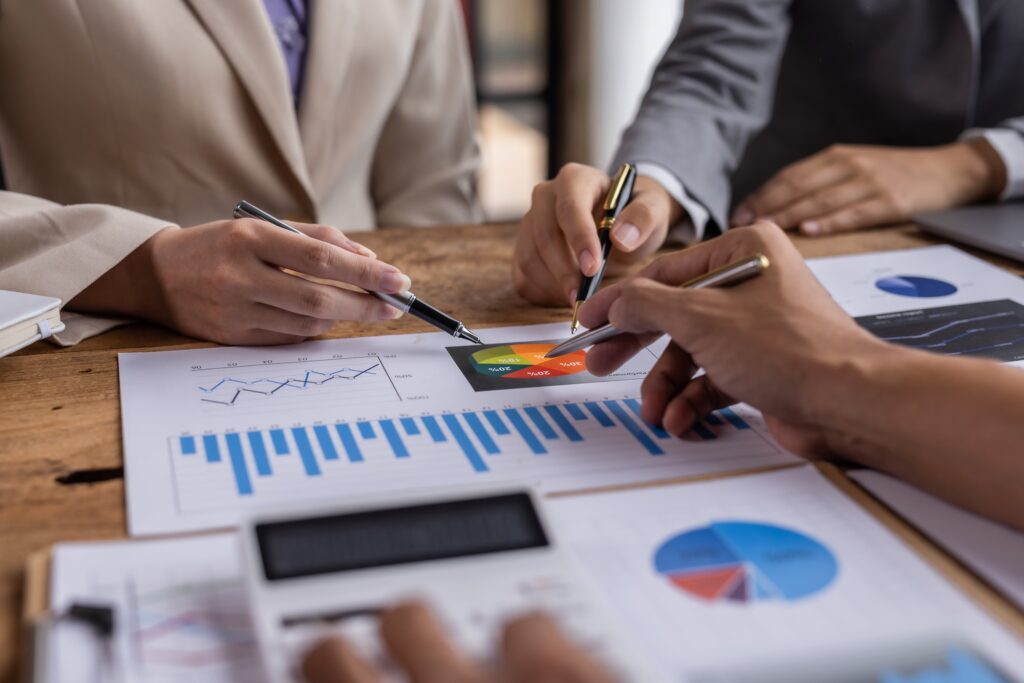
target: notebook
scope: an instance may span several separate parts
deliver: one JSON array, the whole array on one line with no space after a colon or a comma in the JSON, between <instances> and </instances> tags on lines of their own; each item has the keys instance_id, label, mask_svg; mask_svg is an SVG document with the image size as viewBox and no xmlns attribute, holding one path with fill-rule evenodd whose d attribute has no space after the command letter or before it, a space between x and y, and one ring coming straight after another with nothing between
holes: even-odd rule
<instances>
[{"instance_id":1,"label":"notebook","mask_svg":"<svg viewBox=\"0 0 1024 683\"><path fill-rule=\"evenodd\" d=\"M12 291L0 290L0 357L8 355L34 342L48 337L64 330L65 326L60 319L60 299L49 297Z\"/></svg>"}]
</instances>

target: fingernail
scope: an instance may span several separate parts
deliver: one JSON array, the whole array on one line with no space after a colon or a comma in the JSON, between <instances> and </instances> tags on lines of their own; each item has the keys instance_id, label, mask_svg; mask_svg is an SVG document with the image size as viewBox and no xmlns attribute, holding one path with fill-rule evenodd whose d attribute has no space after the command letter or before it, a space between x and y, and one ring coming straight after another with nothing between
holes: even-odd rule
<instances>
[{"instance_id":1,"label":"fingernail","mask_svg":"<svg viewBox=\"0 0 1024 683\"><path fill-rule=\"evenodd\" d=\"M614 228L613 234L616 239L622 246L630 248L634 247L639 242L640 236L640 232L636 225L629 223L623 223Z\"/></svg>"},{"instance_id":2,"label":"fingernail","mask_svg":"<svg viewBox=\"0 0 1024 683\"><path fill-rule=\"evenodd\" d=\"M575 288L570 291L569 298L570 305L574 305L576 301L576 298L578 293L578 289Z\"/></svg>"},{"instance_id":3,"label":"fingernail","mask_svg":"<svg viewBox=\"0 0 1024 683\"><path fill-rule=\"evenodd\" d=\"M406 291L411 288L411 279L406 275L397 271L383 273L380 278L379 285L381 291L396 293Z\"/></svg>"},{"instance_id":4,"label":"fingernail","mask_svg":"<svg viewBox=\"0 0 1024 683\"><path fill-rule=\"evenodd\" d=\"M816 221L811 220L809 221L805 221L799 226L802 232L808 235L816 235L821 233L821 225Z\"/></svg>"},{"instance_id":5,"label":"fingernail","mask_svg":"<svg viewBox=\"0 0 1024 683\"><path fill-rule=\"evenodd\" d=\"M403 311L395 307L385 304L381 306L378 319L383 320L396 320L404 315Z\"/></svg>"},{"instance_id":6,"label":"fingernail","mask_svg":"<svg viewBox=\"0 0 1024 683\"><path fill-rule=\"evenodd\" d=\"M589 249L583 249L579 254L579 259L581 270L585 275L592 275L596 270L598 265L596 260Z\"/></svg>"},{"instance_id":7,"label":"fingernail","mask_svg":"<svg viewBox=\"0 0 1024 683\"><path fill-rule=\"evenodd\" d=\"M740 206L735 211L732 218L732 223L739 226L747 225L751 223L755 217L753 212L745 206Z\"/></svg>"}]
</instances>

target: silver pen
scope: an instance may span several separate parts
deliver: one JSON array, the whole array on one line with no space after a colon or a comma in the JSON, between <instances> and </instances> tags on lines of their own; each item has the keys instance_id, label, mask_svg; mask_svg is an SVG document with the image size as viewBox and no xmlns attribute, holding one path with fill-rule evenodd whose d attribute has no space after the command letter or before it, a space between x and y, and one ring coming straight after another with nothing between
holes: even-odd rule
<instances>
[{"instance_id":1,"label":"silver pen","mask_svg":"<svg viewBox=\"0 0 1024 683\"><path fill-rule=\"evenodd\" d=\"M759 275L770 266L768 258L762 254L757 254L721 267L680 285L680 288L700 289L707 287L720 287L734 285ZM608 323L574 337L571 337L548 352L545 357L552 358L568 354L607 340L624 333Z\"/></svg>"},{"instance_id":2,"label":"silver pen","mask_svg":"<svg viewBox=\"0 0 1024 683\"><path fill-rule=\"evenodd\" d=\"M368 293L390 305L414 316L455 337L467 340L475 344L483 344L483 342L461 322L423 301L410 291L396 294L369 291ZM234 208L233 213L234 218L252 218L264 221L282 229L305 236L301 231L245 200L241 200Z\"/></svg>"}]
</instances>

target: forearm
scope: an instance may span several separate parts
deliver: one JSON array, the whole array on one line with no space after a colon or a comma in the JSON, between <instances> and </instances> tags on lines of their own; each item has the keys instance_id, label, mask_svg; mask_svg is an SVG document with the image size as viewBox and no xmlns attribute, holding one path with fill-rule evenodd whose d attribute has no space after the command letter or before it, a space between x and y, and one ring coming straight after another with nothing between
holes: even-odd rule
<instances>
[{"instance_id":1,"label":"forearm","mask_svg":"<svg viewBox=\"0 0 1024 683\"><path fill-rule=\"evenodd\" d=\"M1018 370L987 361L939 356L879 344L868 356L841 372L842 377L818 398L823 407L821 419L829 434L829 445L834 454L888 472L971 510L1024 529L1024 501L1019 483L1024 480L1024 375Z\"/></svg>"}]
</instances>

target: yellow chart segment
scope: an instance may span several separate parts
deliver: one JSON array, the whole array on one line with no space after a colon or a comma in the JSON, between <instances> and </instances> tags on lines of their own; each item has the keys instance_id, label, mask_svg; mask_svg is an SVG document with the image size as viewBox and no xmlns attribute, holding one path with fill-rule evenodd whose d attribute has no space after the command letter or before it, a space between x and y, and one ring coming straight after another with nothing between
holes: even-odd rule
<instances>
[{"instance_id":1,"label":"yellow chart segment","mask_svg":"<svg viewBox=\"0 0 1024 683\"><path fill-rule=\"evenodd\" d=\"M476 372L484 376L514 379L530 379L565 376L585 371L585 351L580 351L556 358L546 359L545 355L555 346L551 343L523 343L493 347L475 352L470 357Z\"/></svg>"}]
</instances>

